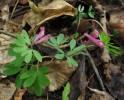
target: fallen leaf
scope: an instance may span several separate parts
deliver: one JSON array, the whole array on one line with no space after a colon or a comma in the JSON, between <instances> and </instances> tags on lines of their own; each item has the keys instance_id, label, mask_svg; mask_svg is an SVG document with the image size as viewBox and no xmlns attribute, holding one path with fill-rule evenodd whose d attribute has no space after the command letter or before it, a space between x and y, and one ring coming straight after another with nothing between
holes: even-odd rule
<instances>
[{"instance_id":1,"label":"fallen leaf","mask_svg":"<svg viewBox=\"0 0 124 100\"><path fill-rule=\"evenodd\" d=\"M29 4L31 8L31 11L24 16L23 24L24 26L26 22L27 23L31 26L34 27L37 25L40 25L51 19L53 19L63 15L74 16L75 14L75 8L71 5L63 0L52 0L51 2L43 4L44 3L39 3L37 7L33 2L29 1Z\"/></svg>"},{"instance_id":2,"label":"fallen leaf","mask_svg":"<svg viewBox=\"0 0 124 100\"><path fill-rule=\"evenodd\" d=\"M15 94L14 96L14 100L22 100L22 97L26 91L27 90L22 89L18 89Z\"/></svg>"},{"instance_id":3,"label":"fallen leaf","mask_svg":"<svg viewBox=\"0 0 124 100\"><path fill-rule=\"evenodd\" d=\"M94 92L94 93L89 100L115 100L113 97L106 92L95 89L88 88L93 92Z\"/></svg>"},{"instance_id":4,"label":"fallen leaf","mask_svg":"<svg viewBox=\"0 0 124 100\"><path fill-rule=\"evenodd\" d=\"M121 38L124 42L124 10L122 9L118 9L113 11L110 13L110 19L109 24L111 28L117 30L119 33L120 40Z\"/></svg>"},{"instance_id":5,"label":"fallen leaf","mask_svg":"<svg viewBox=\"0 0 124 100\"><path fill-rule=\"evenodd\" d=\"M70 75L74 72L75 68L69 67L68 63L65 61L60 61L62 62L56 61L54 61L50 62L46 61L42 63L43 66L47 66L49 70L48 74L47 75L47 76L49 79L51 83L50 83L49 87L49 91L54 91L58 89L62 86L63 86L63 84L67 82L69 78Z\"/></svg>"},{"instance_id":6,"label":"fallen leaf","mask_svg":"<svg viewBox=\"0 0 124 100\"><path fill-rule=\"evenodd\" d=\"M0 100L11 100L12 97L16 89L15 85L13 83L9 83L9 85L8 85L1 83L0 84L0 91L1 89L0 94Z\"/></svg>"},{"instance_id":7,"label":"fallen leaf","mask_svg":"<svg viewBox=\"0 0 124 100\"><path fill-rule=\"evenodd\" d=\"M24 4L28 3L28 0L19 0L19 3L24 5Z\"/></svg>"},{"instance_id":8,"label":"fallen leaf","mask_svg":"<svg viewBox=\"0 0 124 100\"><path fill-rule=\"evenodd\" d=\"M102 53L101 58L103 62L110 62L111 60L110 56L107 49L105 47Z\"/></svg>"},{"instance_id":9,"label":"fallen leaf","mask_svg":"<svg viewBox=\"0 0 124 100\"><path fill-rule=\"evenodd\" d=\"M6 5L2 8L1 12L3 12L1 14L2 20L8 21L9 19L9 7L10 6Z\"/></svg>"}]
</instances>

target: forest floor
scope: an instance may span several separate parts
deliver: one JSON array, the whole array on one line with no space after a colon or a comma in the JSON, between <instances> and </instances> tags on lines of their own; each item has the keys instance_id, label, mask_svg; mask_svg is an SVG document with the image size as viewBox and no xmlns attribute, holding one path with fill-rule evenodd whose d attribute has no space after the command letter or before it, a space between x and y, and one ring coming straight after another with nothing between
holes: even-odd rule
<instances>
[{"instance_id":1,"label":"forest floor","mask_svg":"<svg viewBox=\"0 0 124 100\"><path fill-rule=\"evenodd\" d=\"M0 100L124 100L124 4L123 0L0 0ZM40 74L37 73L41 70ZM11 52L12 54L8 53Z\"/></svg>"}]
</instances>

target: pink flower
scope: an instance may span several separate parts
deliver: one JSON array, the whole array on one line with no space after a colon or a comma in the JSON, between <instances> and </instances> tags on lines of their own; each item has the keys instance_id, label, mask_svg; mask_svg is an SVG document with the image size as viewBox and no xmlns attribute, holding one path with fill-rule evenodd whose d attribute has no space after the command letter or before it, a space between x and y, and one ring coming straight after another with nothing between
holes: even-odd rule
<instances>
[{"instance_id":1,"label":"pink flower","mask_svg":"<svg viewBox=\"0 0 124 100\"><path fill-rule=\"evenodd\" d=\"M84 33L84 37L85 35L89 40L90 41L94 43L96 45L101 48L105 47L104 46L103 42L98 39L95 38L87 33Z\"/></svg>"},{"instance_id":2,"label":"pink flower","mask_svg":"<svg viewBox=\"0 0 124 100\"><path fill-rule=\"evenodd\" d=\"M35 39L34 40L34 44L38 44L43 42L47 42L51 37L51 35L47 35L43 34L45 33L45 27L40 27L40 32L37 34Z\"/></svg>"},{"instance_id":3,"label":"pink flower","mask_svg":"<svg viewBox=\"0 0 124 100\"><path fill-rule=\"evenodd\" d=\"M95 30L91 32L91 36L95 38L98 38L99 34L98 30L95 29Z\"/></svg>"}]
</instances>

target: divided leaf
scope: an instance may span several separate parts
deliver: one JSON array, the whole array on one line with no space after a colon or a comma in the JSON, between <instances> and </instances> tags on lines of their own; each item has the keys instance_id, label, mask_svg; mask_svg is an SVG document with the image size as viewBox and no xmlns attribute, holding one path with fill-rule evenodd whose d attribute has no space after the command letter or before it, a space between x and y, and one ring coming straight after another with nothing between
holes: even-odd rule
<instances>
[{"instance_id":1,"label":"divided leaf","mask_svg":"<svg viewBox=\"0 0 124 100\"><path fill-rule=\"evenodd\" d=\"M41 96L43 94L43 90L40 86L37 78L36 80L32 87L31 87L36 95L39 96Z\"/></svg>"},{"instance_id":2,"label":"divided leaf","mask_svg":"<svg viewBox=\"0 0 124 100\"><path fill-rule=\"evenodd\" d=\"M12 43L18 46L25 46L26 44L23 36L19 34L17 34L16 37L15 41Z\"/></svg>"},{"instance_id":3,"label":"divided leaf","mask_svg":"<svg viewBox=\"0 0 124 100\"><path fill-rule=\"evenodd\" d=\"M67 57L67 61L70 66L73 67L77 67L78 65L79 64L75 61L76 60L71 57Z\"/></svg>"},{"instance_id":4,"label":"divided leaf","mask_svg":"<svg viewBox=\"0 0 124 100\"><path fill-rule=\"evenodd\" d=\"M72 39L70 42L70 49L73 50L75 48L76 44L76 40Z\"/></svg>"},{"instance_id":5,"label":"divided leaf","mask_svg":"<svg viewBox=\"0 0 124 100\"><path fill-rule=\"evenodd\" d=\"M30 87L35 81L37 77L37 75L36 71L32 71L30 72L29 73L29 77L24 80L23 86L26 87ZM22 78L22 77L21 76L21 78Z\"/></svg>"},{"instance_id":6,"label":"divided leaf","mask_svg":"<svg viewBox=\"0 0 124 100\"><path fill-rule=\"evenodd\" d=\"M70 84L68 82L64 88L62 95L62 100L69 100L70 87Z\"/></svg>"},{"instance_id":7,"label":"divided leaf","mask_svg":"<svg viewBox=\"0 0 124 100\"><path fill-rule=\"evenodd\" d=\"M85 48L85 47L86 46L83 45L79 46L73 49L73 50L68 52L67 55L68 56L72 56L73 54L73 56L81 53Z\"/></svg>"},{"instance_id":8,"label":"divided leaf","mask_svg":"<svg viewBox=\"0 0 124 100\"><path fill-rule=\"evenodd\" d=\"M27 53L26 57L25 55L25 62L28 63L31 61L32 57L32 50L29 50Z\"/></svg>"},{"instance_id":9,"label":"divided leaf","mask_svg":"<svg viewBox=\"0 0 124 100\"><path fill-rule=\"evenodd\" d=\"M20 56L19 58L15 60L10 63L5 65L4 74L8 76L16 74L21 70L22 62L22 58Z\"/></svg>"},{"instance_id":10,"label":"divided leaf","mask_svg":"<svg viewBox=\"0 0 124 100\"><path fill-rule=\"evenodd\" d=\"M45 87L49 85L50 81L49 80L46 76L41 73L38 73L37 80L40 87L40 88L44 89Z\"/></svg>"},{"instance_id":11,"label":"divided leaf","mask_svg":"<svg viewBox=\"0 0 124 100\"><path fill-rule=\"evenodd\" d=\"M58 45L62 44L64 40L64 34L59 34L57 37L57 41Z\"/></svg>"},{"instance_id":12,"label":"divided leaf","mask_svg":"<svg viewBox=\"0 0 124 100\"><path fill-rule=\"evenodd\" d=\"M45 74L49 73L48 72L48 68L47 67L43 67L43 66L39 68L40 73Z\"/></svg>"},{"instance_id":13,"label":"divided leaf","mask_svg":"<svg viewBox=\"0 0 124 100\"><path fill-rule=\"evenodd\" d=\"M17 89L18 89L22 87L23 81L24 80L20 79L21 74L18 74L17 78L16 76L15 85Z\"/></svg>"},{"instance_id":14,"label":"divided leaf","mask_svg":"<svg viewBox=\"0 0 124 100\"><path fill-rule=\"evenodd\" d=\"M93 11L93 7L91 5L88 10L88 15L92 18L94 18L95 13Z\"/></svg>"},{"instance_id":15,"label":"divided leaf","mask_svg":"<svg viewBox=\"0 0 124 100\"><path fill-rule=\"evenodd\" d=\"M25 46L23 47L14 47L13 50L15 53L21 53L26 50L27 50L27 47Z\"/></svg>"},{"instance_id":16,"label":"divided leaf","mask_svg":"<svg viewBox=\"0 0 124 100\"><path fill-rule=\"evenodd\" d=\"M55 38L51 38L49 42L47 43L51 42L49 43L53 46L58 46L57 40Z\"/></svg>"},{"instance_id":17,"label":"divided leaf","mask_svg":"<svg viewBox=\"0 0 124 100\"><path fill-rule=\"evenodd\" d=\"M20 67L16 67L10 66L12 67L6 67L4 71L4 74L8 76L14 75L18 73L21 69Z\"/></svg>"},{"instance_id":18,"label":"divided leaf","mask_svg":"<svg viewBox=\"0 0 124 100\"><path fill-rule=\"evenodd\" d=\"M64 54L56 54L55 57L57 59L63 59L64 58Z\"/></svg>"},{"instance_id":19,"label":"divided leaf","mask_svg":"<svg viewBox=\"0 0 124 100\"><path fill-rule=\"evenodd\" d=\"M22 30L23 35L25 42L29 45L31 45L31 43L28 33L24 30Z\"/></svg>"},{"instance_id":20,"label":"divided leaf","mask_svg":"<svg viewBox=\"0 0 124 100\"><path fill-rule=\"evenodd\" d=\"M34 50L33 49L33 53L35 57L38 61L42 62L42 57L40 53L38 51Z\"/></svg>"}]
</instances>

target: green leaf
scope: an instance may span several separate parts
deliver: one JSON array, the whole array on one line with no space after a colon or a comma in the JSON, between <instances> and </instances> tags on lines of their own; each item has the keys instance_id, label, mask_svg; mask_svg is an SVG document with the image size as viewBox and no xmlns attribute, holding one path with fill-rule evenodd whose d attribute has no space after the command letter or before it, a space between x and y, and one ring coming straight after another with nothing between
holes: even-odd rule
<instances>
[{"instance_id":1,"label":"green leaf","mask_svg":"<svg viewBox=\"0 0 124 100\"><path fill-rule=\"evenodd\" d=\"M11 44L10 47L8 50L8 54L11 56L15 56L15 57L19 55L19 56L21 55L13 50L14 48Z\"/></svg>"},{"instance_id":2,"label":"green leaf","mask_svg":"<svg viewBox=\"0 0 124 100\"><path fill-rule=\"evenodd\" d=\"M51 38L49 41L51 42L53 46L58 46L57 40L55 38ZM48 43L49 43L49 42L48 41Z\"/></svg>"},{"instance_id":3,"label":"green leaf","mask_svg":"<svg viewBox=\"0 0 124 100\"><path fill-rule=\"evenodd\" d=\"M34 50L33 49L33 53L37 60L41 62L42 62L42 57L40 53L38 51Z\"/></svg>"},{"instance_id":4,"label":"green leaf","mask_svg":"<svg viewBox=\"0 0 124 100\"><path fill-rule=\"evenodd\" d=\"M56 54L55 57L57 59L63 59L64 58L64 54Z\"/></svg>"},{"instance_id":5,"label":"green leaf","mask_svg":"<svg viewBox=\"0 0 124 100\"><path fill-rule=\"evenodd\" d=\"M93 7L91 5L88 10L88 15L92 18L94 18L95 13L93 11Z\"/></svg>"},{"instance_id":6,"label":"green leaf","mask_svg":"<svg viewBox=\"0 0 124 100\"><path fill-rule=\"evenodd\" d=\"M50 82L48 78L44 75L42 73L38 73L37 79L38 81L38 83L41 89L42 88L43 89L50 84Z\"/></svg>"},{"instance_id":7,"label":"green leaf","mask_svg":"<svg viewBox=\"0 0 124 100\"><path fill-rule=\"evenodd\" d=\"M40 87L38 79L36 79L36 80L32 87L33 89L33 90L37 96L41 96L43 93L43 89Z\"/></svg>"},{"instance_id":8,"label":"green leaf","mask_svg":"<svg viewBox=\"0 0 124 100\"><path fill-rule=\"evenodd\" d=\"M88 15L92 18L94 18L94 12L88 12Z\"/></svg>"},{"instance_id":9,"label":"green leaf","mask_svg":"<svg viewBox=\"0 0 124 100\"><path fill-rule=\"evenodd\" d=\"M99 35L100 40L104 43L106 44L110 42L110 38L107 33L101 32Z\"/></svg>"},{"instance_id":10,"label":"green leaf","mask_svg":"<svg viewBox=\"0 0 124 100\"><path fill-rule=\"evenodd\" d=\"M74 38L77 38L79 35L79 33L77 32L74 33Z\"/></svg>"},{"instance_id":11,"label":"green leaf","mask_svg":"<svg viewBox=\"0 0 124 100\"><path fill-rule=\"evenodd\" d=\"M31 50L27 48L28 49L24 49L22 53L21 51L21 56L24 57L27 55L29 54L27 53Z\"/></svg>"},{"instance_id":12,"label":"green leaf","mask_svg":"<svg viewBox=\"0 0 124 100\"><path fill-rule=\"evenodd\" d=\"M78 11L81 12L85 11L84 10L84 6L80 5L78 7Z\"/></svg>"},{"instance_id":13,"label":"green leaf","mask_svg":"<svg viewBox=\"0 0 124 100\"><path fill-rule=\"evenodd\" d=\"M73 67L71 66L76 67L78 66L78 63L71 57L67 57L67 61L70 66Z\"/></svg>"},{"instance_id":14,"label":"green leaf","mask_svg":"<svg viewBox=\"0 0 124 100\"><path fill-rule=\"evenodd\" d=\"M31 61L32 57L32 50L29 50L27 53L26 57L25 55L25 62L28 63Z\"/></svg>"},{"instance_id":15,"label":"green leaf","mask_svg":"<svg viewBox=\"0 0 124 100\"><path fill-rule=\"evenodd\" d=\"M21 57L18 57L18 59L16 59L10 63L6 64L5 67L4 73L9 76L12 75L17 74L21 69L22 64L23 60Z\"/></svg>"},{"instance_id":16,"label":"green leaf","mask_svg":"<svg viewBox=\"0 0 124 100\"><path fill-rule=\"evenodd\" d=\"M54 48L58 50L57 51L63 54L64 54L64 51L61 49L57 47Z\"/></svg>"},{"instance_id":17,"label":"green leaf","mask_svg":"<svg viewBox=\"0 0 124 100\"><path fill-rule=\"evenodd\" d=\"M13 51L16 53L21 53L26 50L27 50L27 47L25 46L23 47L17 47L13 48Z\"/></svg>"},{"instance_id":18,"label":"green leaf","mask_svg":"<svg viewBox=\"0 0 124 100\"><path fill-rule=\"evenodd\" d=\"M79 54L84 50L85 50L85 46L84 45L80 45L82 46L77 47L71 51L70 50L67 54L67 56L73 56Z\"/></svg>"},{"instance_id":19,"label":"green leaf","mask_svg":"<svg viewBox=\"0 0 124 100\"><path fill-rule=\"evenodd\" d=\"M35 81L37 77L37 74L34 70L33 76L31 73L31 76L25 79L23 86L26 87L30 87Z\"/></svg>"},{"instance_id":20,"label":"green leaf","mask_svg":"<svg viewBox=\"0 0 124 100\"><path fill-rule=\"evenodd\" d=\"M76 44L76 40L72 39L70 42L70 49L73 50L75 48Z\"/></svg>"},{"instance_id":21,"label":"green leaf","mask_svg":"<svg viewBox=\"0 0 124 100\"><path fill-rule=\"evenodd\" d=\"M70 87L70 84L68 82L64 88L62 95L62 100L69 100Z\"/></svg>"},{"instance_id":22,"label":"green leaf","mask_svg":"<svg viewBox=\"0 0 124 100\"><path fill-rule=\"evenodd\" d=\"M46 67L41 66L39 69L39 71L43 74L47 74L48 72L48 68Z\"/></svg>"},{"instance_id":23,"label":"green leaf","mask_svg":"<svg viewBox=\"0 0 124 100\"><path fill-rule=\"evenodd\" d=\"M62 44L64 40L64 34L59 34L57 37L57 41L58 45Z\"/></svg>"},{"instance_id":24,"label":"green leaf","mask_svg":"<svg viewBox=\"0 0 124 100\"><path fill-rule=\"evenodd\" d=\"M122 51L119 47L115 46L114 45L114 44L109 44L108 43L107 48L110 54L112 54L114 56L118 56L122 54Z\"/></svg>"},{"instance_id":25,"label":"green leaf","mask_svg":"<svg viewBox=\"0 0 124 100\"><path fill-rule=\"evenodd\" d=\"M14 75L18 73L21 69L20 67L16 67L10 66L12 67L6 67L4 71L4 74L8 76Z\"/></svg>"},{"instance_id":26,"label":"green leaf","mask_svg":"<svg viewBox=\"0 0 124 100\"><path fill-rule=\"evenodd\" d=\"M23 35L25 42L29 45L31 45L31 43L28 33L24 30L22 30Z\"/></svg>"},{"instance_id":27,"label":"green leaf","mask_svg":"<svg viewBox=\"0 0 124 100\"><path fill-rule=\"evenodd\" d=\"M20 75L22 74L18 74L17 79L16 77L15 84L16 88L18 88L18 89L22 87L23 83L23 81L24 80L20 79Z\"/></svg>"},{"instance_id":28,"label":"green leaf","mask_svg":"<svg viewBox=\"0 0 124 100\"><path fill-rule=\"evenodd\" d=\"M31 70L29 70L24 72L20 75L20 79L25 79L31 77L32 77L35 72Z\"/></svg>"},{"instance_id":29,"label":"green leaf","mask_svg":"<svg viewBox=\"0 0 124 100\"><path fill-rule=\"evenodd\" d=\"M26 44L24 39L22 35L21 34L17 34L16 36L16 40L12 43L18 46L25 46Z\"/></svg>"}]
</instances>

